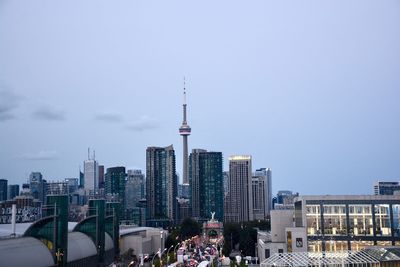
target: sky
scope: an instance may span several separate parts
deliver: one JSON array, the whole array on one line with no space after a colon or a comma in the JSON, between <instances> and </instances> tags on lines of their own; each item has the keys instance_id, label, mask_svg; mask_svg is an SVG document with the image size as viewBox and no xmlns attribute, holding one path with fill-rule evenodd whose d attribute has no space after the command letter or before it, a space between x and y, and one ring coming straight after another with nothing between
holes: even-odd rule
<instances>
[{"instance_id":1,"label":"sky","mask_svg":"<svg viewBox=\"0 0 400 267\"><path fill-rule=\"evenodd\" d=\"M45 179L57 181L69 177L77 177L87 155L87 147L96 151L96 158L104 167L123 166L145 170L145 151L148 146L174 146L177 160L177 172L182 173L182 140L178 133L182 120L183 77L186 77L188 120L193 132L189 138L189 149L198 148L223 152L224 170L228 170L228 157L232 155L252 155L252 168L271 167L273 192L290 189L303 195L318 194L372 194L375 181L400 181L400 1L339 0L329 1L80 1L22 1L0 0L0 178L8 179L10 184L23 184L32 171L41 171Z\"/></svg>"}]
</instances>

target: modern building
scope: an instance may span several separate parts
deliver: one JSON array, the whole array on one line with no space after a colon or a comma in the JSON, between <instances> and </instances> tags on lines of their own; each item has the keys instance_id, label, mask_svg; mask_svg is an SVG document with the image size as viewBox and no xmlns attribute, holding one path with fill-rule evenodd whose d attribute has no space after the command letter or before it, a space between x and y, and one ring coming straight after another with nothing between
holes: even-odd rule
<instances>
[{"instance_id":1,"label":"modern building","mask_svg":"<svg viewBox=\"0 0 400 267\"><path fill-rule=\"evenodd\" d=\"M68 185L68 191L70 194L73 193L78 190L79 186L79 179L77 178L65 178L65 180L64 180Z\"/></svg>"},{"instance_id":2,"label":"modern building","mask_svg":"<svg viewBox=\"0 0 400 267\"><path fill-rule=\"evenodd\" d=\"M90 152L88 148L88 159L84 161L84 186L85 190L89 192L93 192L97 190L99 187L99 172L98 163L95 159L94 153L92 158L90 158Z\"/></svg>"},{"instance_id":3,"label":"modern building","mask_svg":"<svg viewBox=\"0 0 400 267\"><path fill-rule=\"evenodd\" d=\"M44 184L44 192L45 196L50 195L69 195L69 185L67 181L61 182L52 181Z\"/></svg>"},{"instance_id":4,"label":"modern building","mask_svg":"<svg viewBox=\"0 0 400 267\"><path fill-rule=\"evenodd\" d=\"M125 217L126 223L139 225L140 226L146 226L145 208L143 208L141 202L145 197L145 176L141 170L127 170L127 178L125 188L125 203L126 207L125 212Z\"/></svg>"},{"instance_id":5,"label":"modern building","mask_svg":"<svg viewBox=\"0 0 400 267\"><path fill-rule=\"evenodd\" d=\"M223 173L224 189L224 198L225 198L229 191L229 173L228 171L224 171Z\"/></svg>"},{"instance_id":6,"label":"modern building","mask_svg":"<svg viewBox=\"0 0 400 267\"><path fill-rule=\"evenodd\" d=\"M341 251L359 251L375 247L382 248L400 245L400 195L385 196L381 195L327 195L323 196L299 196L294 199L294 210L271 210L271 233L258 232L258 254L261 261L277 253L283 257L282 253L337 253Z\"/></svg>"},{"instance_id":7,"label":"modern building","mask_svg":"<svg viewBox=\"0 0 400 267\"><path fill-rule=\"evenodd\" d=\"M179 198L178 196L177 200L178 204L178 210L177 208L178 213L177 218L178 216L178 221L176 222L180 224L182 223L184 219L191 217L190 206L189 199L187 198Z\"/></svg>"},{"instance_id":8,"label":"modern building","mask_svg":"<svg viewBox=\"0 0 400 267\"><path fill-rule=\"evenodd\" d=\"M272 202L272 172L271 168L260 168L255 171L254 176L257 177L263 177L264 179L265 203L264 207L265 209L265 216L268 216L273 207Z\"/></svg>"},{"instance_id":9,"label":"modern building","mask_svg":"<svg viewBox=\"0 0 400 267\"><path fill-rule=\"evenodd\" d=\"M189 159L189 171L190 193L190 202L192 217L200 221L207 221L210 217L212 212L215 212L215 218L222 222L224 213L223 209L224 207L223 196L224 192L223 185L223 158L221 152L208 152L202 149L193 149Z\"/></svg>"},{"instance_id":10,"label":"modern building","mask_svg":"<svg viewBox=\"0 0 400 267\"><path fill-rule=\"evenodd\" d=\"M229 191L225 198L224 207L224 222L244 222L253 220L252 190L252 161L251 156L230 156L229 159Z\"/></svg>"},{"instance_id":11,"label":"modern building","mask_svg":"<svg viewBox=\"0 0 400 267\"><path fill-rule=\"evenodd\" d=\"M107 197L112 196L114 201L119 202L120 202L120 218L123 218L123 216L126 206L125 200L125 196L126 176L125 167L110 167L112 168L107 168L105 176L105 193Z\"/></svg>"},{"instance_id":12,"label":"modern building","mask_svg":"<svg viewBox=\"0 0 400 267\"><path fill-rule=\"evenodd\" d=\"M253 212L254 220L264 220L266 217L266 213L265 204L266 204L265 197L266 199L265 192L265 177L263 176L253 176L252 179L252 198Z\"/></svg>"},{"instance_id":13,"label":"modern building","mask_svg":"<svg viewBox=\"0 0 400 267\"><path fill-rule=\"evenodd\" d=\"M84 188L84 174L80 169L79 174L79 186L80 188Z\"/></svg>"},{"instance_id":14,"label":"modern building","mask_svg":"<svg viewBox=\"0 0 400 267\"><path fill-rule=\"evenodd\" d=\"M4 201L7 200L8 184L8 180L6 179L0 179L0 201Z\"/></svg>"},{"instance_id":15,"label":"modern building","mask_svg":"<svg viewBox=\"0 0 400 267\"><path fill-rule=\"evenodd\" d=\"M188 137L191 133L191 129L189 125L187 123L187 109L186 98L185 81L184 83L183 104L183 121L181 127L179 128L179 132L180 134L183 138L183 172L182 170L183 178L183 184L189 184L188 173Z\"/></svg>"},{"instance_id":16,"label":"modern building","mask_svg":"<svg viewBox=\"0 0 400 267\"><path fill-rule=\"evenodd\" d=\"M33 172L30 174L29 181L30 191L33 197L41 201L42 201L43 204L45 200L44 187L45 181L43 178L42 174L39 172Z\"/></svg>"},{"instance_id":17,"label":"modern building","mask_svg":"<svg viewBox=\"0 0 400 267\"><path fill-rule=\"evenodd\" d=\"M178 184L178 197L181 198L189 199L190 197L190 184Z\"/></svg>"},{"instance_id":18,"label":"modern building","mask_svg":"<svg viewBox=\"0 0 400 267\"><path fill-rule=\"evenodd\" d=\"M399 182L385 182L379 181L375 183L374 188L374 194L377 195L389 195L400 194L400 186Z\"/></svg>"},{"instance_id":19,"label":"modern building","mask_svg":"<svg viewBox=\"0 0 400 267\"><path fill-rule=\"evenodd\" d=\"M293 193L292 191L288 190L280 190L275 198L273 198L272 205L273 205L273 209L277 210L294 209L294 199L299 196L299 193Z\"/></svg>"},{"instance_id":20,"label":"modern building","mask_svg":"<svg viewBox=\"0 0 400 267\"><path fill-rule=\"evenodd\" d=\"M400 245L400 195L384 196L361 195L363 196L301 196L295 199L295 204L294 217L295 227L304 227L307 235L307 246L309 251L359 250L369 246L383 246Z\"/></svg>"},{"instance_id":21,"label":"modern building","mask_svg":"<svg viewBox=\"0 0 400 267\"><path fill-rule=\"evenodd\" d=\"M8 200L12 200L15 197L19 195L19 185L17 184L13 185L8 185L7 198Z\"/></svg>"},{"instance_id":22,"label":"modern building","mask_svg":"<svg viewBox=\"0 0 400 267\"><path fill-rule=\"evenodd\" d=\"M127 173L127 178L126 182L125 189L126 208L135 208L141 199L145 198L145 176L142 172L141 170L128 170Z\"/></svg>"},{"instance_id":23,"label":"modern building","mask_svg":"<svg viewBox=\"0 0 400 267\"><path fill-rule=\"evenodd\" d=\"M98 166L99 184L99 188L105 188L105 170L104 165L100 165Z\"/></svg>"},{"instance_id":24,"label":"modern building","mask_svg":"<svg viewBox=\"0 0 400 267\"><path fill-rule=\"evenodd\" d=\"M172 224L176 221L176 215L177 203L176 199L177 195L177 179L175 161L175 153L172 145L165 147L148 147L146 151L146 191L147 209L146 213L148 226L160 227L166 227Z\"/></svg>"}]
</instances>

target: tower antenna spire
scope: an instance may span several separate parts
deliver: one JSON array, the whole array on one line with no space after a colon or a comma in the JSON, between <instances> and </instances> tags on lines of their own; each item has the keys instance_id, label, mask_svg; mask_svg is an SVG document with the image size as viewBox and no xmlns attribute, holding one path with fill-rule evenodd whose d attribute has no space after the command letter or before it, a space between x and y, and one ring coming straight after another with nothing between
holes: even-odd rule
<instances>
[{"instance_id":1,"label":"tower antenna spire","mask_svg":"<svg viewBox=\"0 0 400 267\"><path fill-rule=\"evenodd\" d=\"M184 75L183 86L183 119L181 127L179 128L179 132L180 134L183 138L183 184L187 184L189 183L188 176L188 137L191 133L191 129L187 122L187 115L186 90L186 80Z\"/></svg>"}]
</instances>

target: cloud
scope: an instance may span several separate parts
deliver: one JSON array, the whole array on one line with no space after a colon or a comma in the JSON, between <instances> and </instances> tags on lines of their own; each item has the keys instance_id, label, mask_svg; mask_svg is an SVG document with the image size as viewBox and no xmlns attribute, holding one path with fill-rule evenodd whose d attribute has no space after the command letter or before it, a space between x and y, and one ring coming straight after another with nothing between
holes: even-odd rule
<instances>
[{"instance_id":1,"label":"cloud","mask_svg":"<svg viewBox=\"0 0 400 267\"><path fill-rule=\"evenodd\" d=\"M27 160L37 161L48 160L56 160L57 158L57 152L55 151L51 151L43 150L36 153L26 153L19 156L16 158Z\"/></svg>"},{"instance_id":2,"label":"cloud","mask_svg":"<svg viewBox=\"0 0 400 267\"><path fill-rule=\"evenodd\" d=\"M106 122L115 123L123 121L123 118L121 114L117 112L113 111L101 111L103 112L98 112L95 116L95 120Z\"/></svg>"},{"instance_id":3,"label":"cloud","mask_svg":"<svg viewBox=\"0 0 400 267\"><path fill-rule=\"evenodd\" d=\"M136 121L130 123L124 127L128 130L141 132L139 131L142 131L154 129L159 127L159 123L155 120L147 116L142 116Z\"/></svg>"},{"instance_id":4,"label":"cloud","mask_svg":"<svg viewBox=\"0 0 400 267\"><path fill-rule=\"evenodd\" d=\"M18 106L19 105L20 97L12 92L10 89L5 86L0 84L0 87L6 88L4 89L0 88L0 121L4 121L14 119L15 117L14 111Z\"/></svg>"},{"instance_id":5,"label":"cloud","mask_svg":"<svg viewBox=\"0 0 400 267\"><path fill-rule=\"evenodd\" d=\"M55 109L55 108L48 106L42 106L34 111L32 115L35 119L51 121L61 121L65 120L65 116L63 111Z\"/></svg>"}]
</instances>

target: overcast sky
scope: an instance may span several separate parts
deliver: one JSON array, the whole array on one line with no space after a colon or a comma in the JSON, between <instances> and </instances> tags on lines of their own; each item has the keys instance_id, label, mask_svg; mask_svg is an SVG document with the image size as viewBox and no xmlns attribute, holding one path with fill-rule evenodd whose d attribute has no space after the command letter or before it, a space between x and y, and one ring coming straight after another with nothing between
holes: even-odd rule
<instances>
[{"instance_id":1,"label":"overcast sky","mask_svg":"<svg viewBox=\"0 0 400 267\"><path fill-rule=\"evenodd\" d=\"M12 183L22 184L32 171L40 171L47 180L60 180L67 177L78 177L79 168L87 157L87 147L95 148L98 161L106 167L123 166L145 170L145 147L175 145L178 173L182 168L182 141L178 131L182 118L182 92L184 75L188 96L188 122L192 129L188 147L223 152L226 171L229 156L237 154L253 155L253 168L270 167L273 173L273 192L286 189L306 194L370 194L375 180L400 180L400 1L341 1L52 1L24 1L0 0L0 176Z\"/></svg>"}]
</instances>

